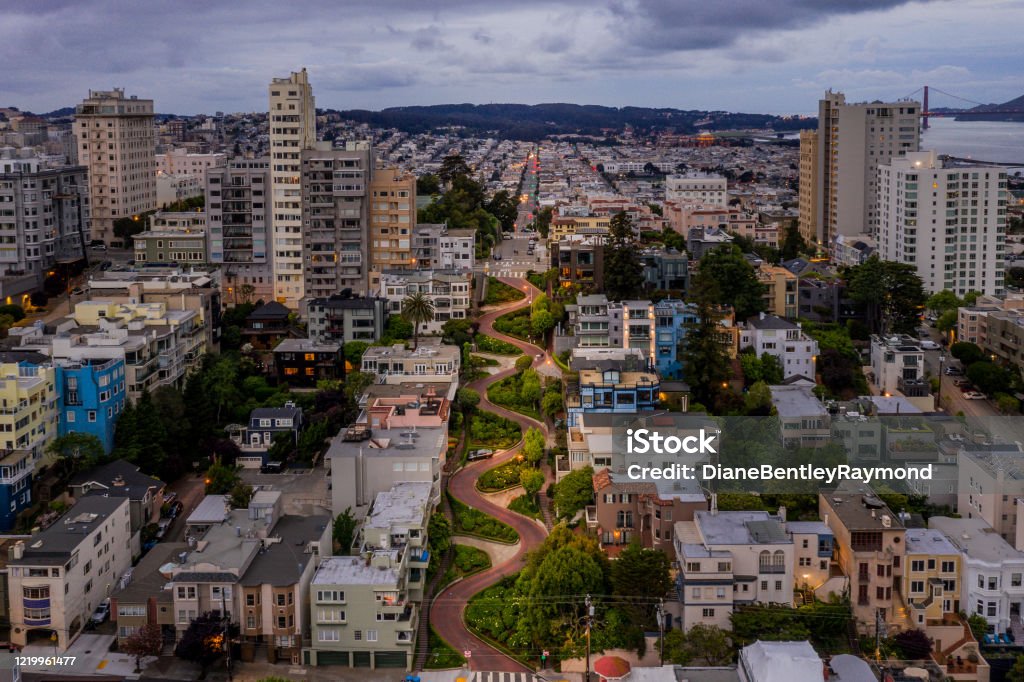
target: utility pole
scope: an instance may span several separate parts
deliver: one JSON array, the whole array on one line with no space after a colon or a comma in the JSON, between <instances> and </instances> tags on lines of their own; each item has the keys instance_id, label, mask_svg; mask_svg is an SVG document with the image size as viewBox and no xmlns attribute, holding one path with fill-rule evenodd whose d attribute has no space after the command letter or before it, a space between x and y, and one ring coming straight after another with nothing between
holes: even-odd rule
<instances>
[{"instance_id":1,"label":"utility pole","mask_svg":"<svg viewBox=\"0 0 1024 682\"><path fill-rule=\"evenodd\" d=\"M585 603L587 608L586 625L586 638L587 642L586 649L586 672L584 682L590 682L591 678L590 669L591 641L591 630L593 622L594 610L590 594L586 594Z\"/></svg>"},{"instance_id":2,"label":"utility pole","mask_svg":"<svg viewBox=\"0 0 1024 682\"><path fill-rule=\"evenodd\" d=\"M662 598L657 606L657 616L659 629L660 659L660 664L664 666L664 601Z\"/></svg>"},{"instance_id":3,"label":"utility pole","mask_svg":"<svg viewBox=\"0 0 1024 682\"><path fill-rule=\"evenodd\" d=\"M232 682L231 647L229 636L230 632L230 617L226 608L226 604L225 587L221 585L222 612L224 619L224 630L223 635L224 649L226 660L226 666L228 682Z\"/></svg>"}]
</instances>

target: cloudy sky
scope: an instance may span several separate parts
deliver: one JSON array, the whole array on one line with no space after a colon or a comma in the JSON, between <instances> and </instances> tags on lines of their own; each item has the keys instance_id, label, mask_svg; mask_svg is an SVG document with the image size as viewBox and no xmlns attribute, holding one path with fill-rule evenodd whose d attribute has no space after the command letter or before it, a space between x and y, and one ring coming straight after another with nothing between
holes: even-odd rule
<instances>
[{"instance_id":1,"label":"cloudy sky","mask_svg":"<svg viewBox=\"0 0 1024 682\"><path fill-rule=\"evenodd\" d=\"M265 110L269 80L305 65L309 70L318 106L345 109L459 102L565 102L811 114L826 87L846 92L851 100L904 97L926 84L974 101L1003 101L1024 94L1020 29L1024 24L1024 3L1019 0L549 0L242 0L36 0L0 2L0 105L41 112L78 103L90 89L126 88L129 93L155 99L158 112L183 113ZM956 103L933 93L933 107Z\"/></svg>"}]
</instances>

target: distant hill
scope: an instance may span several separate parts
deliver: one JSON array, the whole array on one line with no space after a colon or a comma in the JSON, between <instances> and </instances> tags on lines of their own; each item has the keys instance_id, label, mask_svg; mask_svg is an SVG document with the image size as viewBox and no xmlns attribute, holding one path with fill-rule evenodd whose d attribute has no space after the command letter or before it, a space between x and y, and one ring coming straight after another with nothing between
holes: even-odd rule
<instances>
[{"instance_id":1,"label":"distant hill","mask_svg":"<svg viewBox=\"0 0 1024 682\"><path fill-rule=\"evenodd\" d=\"M65 107L46 113L39 115L44 118L61 118L74 115L75 111L75 107Z\"/></svg>"},{"instance_id":2,"label":"distant hill","mask_svg":"<svg viewBox=\"0 0 1024 682\"><path fill-rule=\"evenodd\" d=\"M995 104L981 105L968 110L973 113L969 116L959 117L955 120L980 121L995 121L1024 122L1024 95L1000 104ZM1012 114L1002 113L997 112L1011 110L1021 112ZM990 111L995 113L987 114L983 112Z\"/></svg>"},{"instance_id":3,"label":"distant hill","mask_svg":"<svg viewBox=\"0 0 1024 682\"><path fill-rule=\"evenodd\" d=\"M380 111L358 110L324 111L377 127L393 127L412 133L426 132L439 127L462 126L470 133L478 134L492 131L502 138L535 140L551 134L603 135L607 130L620 131L628 124L641 134L656 131L670 131L682 134L696 133L700 130L719 130L769 127L782 131L817 126L814 119L791 119L771 115L636 107L612 107L558 103L533 105L513 104L455 104L388 108Z\"/></svg>"}]
</instances>

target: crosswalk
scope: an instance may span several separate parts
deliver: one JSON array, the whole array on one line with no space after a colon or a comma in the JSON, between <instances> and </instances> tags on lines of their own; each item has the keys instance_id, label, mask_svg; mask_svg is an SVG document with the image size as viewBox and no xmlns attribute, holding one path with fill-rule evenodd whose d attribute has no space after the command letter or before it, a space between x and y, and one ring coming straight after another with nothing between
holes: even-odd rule
<instances>
[{"instance_id":1,"label":"crosswalk","mask_svg":"<svg viewBox=\"0 0 1024 682\"><path fill-rule=\"evenodd\" d=\"M473 682L539 682L536 675L523 672L488 672L482 671L475 674Z\"/></svg>"}]
</instances>

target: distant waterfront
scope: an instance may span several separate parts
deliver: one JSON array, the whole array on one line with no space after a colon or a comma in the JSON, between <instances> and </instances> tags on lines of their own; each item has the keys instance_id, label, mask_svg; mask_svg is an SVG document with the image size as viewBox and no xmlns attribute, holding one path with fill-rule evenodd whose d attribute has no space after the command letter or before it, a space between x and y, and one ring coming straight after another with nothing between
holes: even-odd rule
<instances>
[{"instance_id":1,"label":"distant waterfront","mask_svg":"<svg viewBox=\"0 0 1024 682\"><path fill-rule=\"evenodd\" d=\"M985 161L1006 162L1020 162L1024 168L1024 123L1011 122L957 121L950 118L934 118L930 120L931 128L922 132L921 147L942 154Z\"/></svg>"}]
</instances>

